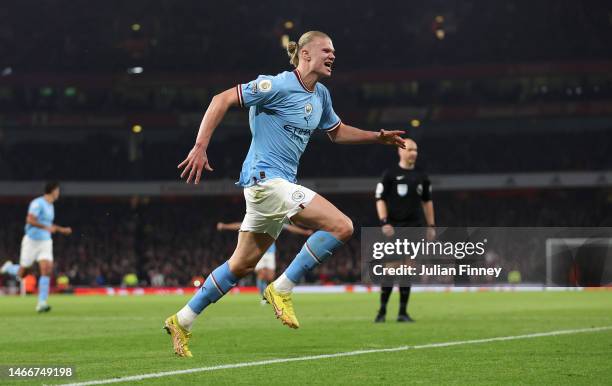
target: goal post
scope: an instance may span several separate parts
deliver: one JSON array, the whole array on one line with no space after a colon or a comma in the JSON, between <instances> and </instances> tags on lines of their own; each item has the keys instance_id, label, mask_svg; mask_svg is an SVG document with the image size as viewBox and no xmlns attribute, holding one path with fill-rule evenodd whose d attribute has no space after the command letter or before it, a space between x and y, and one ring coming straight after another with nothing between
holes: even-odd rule
<instances>
[{"instance_id":1,"label":"goal post","mask_svg":"<svg viewBox=\"0 0 612 386\"><path fill-rule=\"evenodd\" d=\"M546 238L546 286L603 286L612 284L612 238Z\"/></svg>"}]
</instances>

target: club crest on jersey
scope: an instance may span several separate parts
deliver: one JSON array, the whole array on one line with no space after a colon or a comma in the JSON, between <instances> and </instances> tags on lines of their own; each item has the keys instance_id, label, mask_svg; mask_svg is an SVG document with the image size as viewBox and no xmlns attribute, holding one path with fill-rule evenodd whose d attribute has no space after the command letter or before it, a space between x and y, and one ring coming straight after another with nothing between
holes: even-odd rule
<instances>
[{"instance_id":1,"label":"club crest on jersey","mask_svg":"<svg viewBox=\"0 0 612 386\"><path fill-rule=\"evenodd\" d=\"M307 103L304 108L305 115L304 118L306 122L307 127L310 126L310 120L312 117L311 115L313 111L313 107L312 104L308 103Z\"/></svg>"},{"instance_id":2,"label":"club crest on jersey","mask_svg":"<svg viewBox=\"0 0 612 386\"><path fill-rule=\"evenodd\" d=\"M272 83L271 80L267 79L265 79L260 81L259 80L258 86L259 90L264 93L268 92L270 91L272 87Z\"/></svg>"},{"instance_id":3,"label":"club crest on jersey","mask_svg":"<svg viewBox=\"0 0 612 386\"><path fill-rule=\"evenodd\" d=\"M408 185L406 184L398 184L397 187L397 192L400 197L403 197L407 195L408 191Z\"/></svg>"},{"instance_id":4,"label":"club crest on jersey","mask_svg":"<svg viewBox=\"0 0 612 386\"><path fill-rule=\"evenodd\" d=\"M304 108L305 113L307 116L311 114L313 110L313 108L312 104L308 103L307 103Z\"/></svg>"},{"instance_id":5,"label":"club crest on jersey","mask_svg":"<svg viewBox=\"0 0 612 386\"><path fill-rule=\"evenodd\" d=\"M422 196L423 191L423 187L422 184L418 184L416 190L418 195L421 196Z\"/></svg>"}]
</instances>

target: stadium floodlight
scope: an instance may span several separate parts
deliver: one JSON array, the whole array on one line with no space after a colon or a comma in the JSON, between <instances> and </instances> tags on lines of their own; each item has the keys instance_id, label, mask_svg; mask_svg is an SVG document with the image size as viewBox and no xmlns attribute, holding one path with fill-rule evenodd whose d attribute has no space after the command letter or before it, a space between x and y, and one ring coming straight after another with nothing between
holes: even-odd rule
<instances>
[{"instance_id":1,"label":"stadium floodlight","mask_svg":"<svg viewBox=\"0 0 612 386\"><path fill-rule=\"evenodd\" d=\"M143 71L143 67L138 66L136 67L132 67L127 69L128 74L141 74Z\"/></svg>"}]
</instances>

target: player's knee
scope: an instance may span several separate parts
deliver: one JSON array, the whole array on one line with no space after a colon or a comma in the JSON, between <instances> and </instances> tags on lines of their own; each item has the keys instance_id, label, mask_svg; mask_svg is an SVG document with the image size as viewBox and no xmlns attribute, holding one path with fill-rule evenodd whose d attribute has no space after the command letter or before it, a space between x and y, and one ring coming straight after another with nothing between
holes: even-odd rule
<instances>
[{"instance_id":1,"label":"player's knee","mask_svg":"<svg viewBox=\"0 0 612 386\"><path fill-rule=\"evenodd\" d=\"M352 220L346 216L337 221L335 226L334 233L338 239L344 242L348 240L353 234L354 230Z\"/></svg>"},{"instance_id":2,"label":"player's knee","mask_svg":"<svg viewBox=\"0 0 612 386\"><path fill-rule=\"evenodd\" d=\"M242 260L236 259L232 257L229 262L230 271L237 277L241 278L250 274L254 272L255 264L249 261Z\"/></svg>"},{"instance_id":3,"label":"player's knee","mask_svg":"<svg viewBox=\"0 0 612 386\"><path fill-rule=\"evenodd\" d=\"M248 275L254 272L254 266L243 265L235 274L239 277L243 277Z\"/></svg>"},{"instance_id":4,"label":"player's knee","mask_svg":"<svg viewBox=\"0 0 612 386\"><path fill-rule=\"evenodd\" d=\"M45 261L46 262L43 262L39 263L39 268L42 276L50 276L52 272L53 268L53 264L54 263Z\"/></svg>"}]
</instances>

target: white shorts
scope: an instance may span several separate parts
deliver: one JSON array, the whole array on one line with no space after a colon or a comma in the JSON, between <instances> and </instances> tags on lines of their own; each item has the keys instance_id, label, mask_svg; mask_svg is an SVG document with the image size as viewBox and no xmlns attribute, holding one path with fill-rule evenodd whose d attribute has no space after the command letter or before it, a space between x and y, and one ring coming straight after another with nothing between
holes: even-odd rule
<instances>
[{"instance_id":1,"label":"white shorts","mask_svg":"<svg viewBox=\"0 0 612 386\"><path fill-rule=\"evenodd\" d=\"M53 249L52 240L36 240L24 235L21 245L20 256L20 266L27 268L31 267L34 263L42 260L53 261Z\"/></svg>"},{"instance_id":2,"label":"white shorts","mask_svg":"<svg viewBox=\"0 0 612 386\"><path fill-rule=\"evenodd\" d=\"M276 240L283 228L283 225L290 223L290 218L306 207L312 200L317 193L305 187L291 183L283 179L277 178L263 181L244 189L244 194L246 202L246 213L239 231L248 231L256 233L267 233Z\"/></svg>"},{"instance_id":3,"label":"white shorts","mask_svg":"<svg viewBox=\"0 0 612 386\"><path fill-rule=\"evenodd\" d=\"M255 272L266 268L275 271L276 267L275 260L275 253L270 252L266 252L260 260L255 267Z\"/></svg>"}]
</instances>

